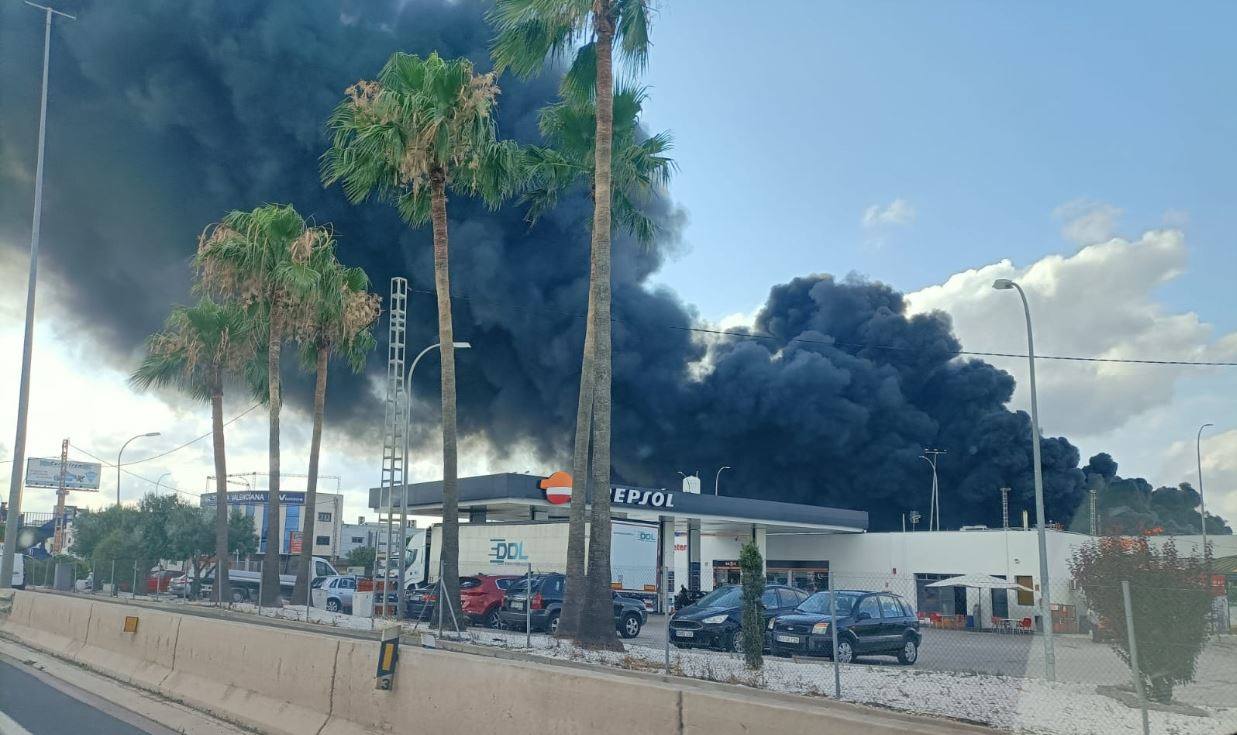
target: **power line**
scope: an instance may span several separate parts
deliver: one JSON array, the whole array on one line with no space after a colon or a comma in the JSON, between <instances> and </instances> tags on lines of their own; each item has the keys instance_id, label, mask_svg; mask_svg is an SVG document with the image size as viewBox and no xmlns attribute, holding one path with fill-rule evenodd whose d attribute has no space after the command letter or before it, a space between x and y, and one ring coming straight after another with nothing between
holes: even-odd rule
<instances>
[{"instance_id":1,"label":"power line","mask_svg":"<svg viewBox=\"0 0 1237 735\"><path fill-rule=\"evenodd\" d=\"M70 444L69 446L95 460L110 468L116 468L117 465L106 460L77 445ZM157 487L163 484L144 476L138 474L122 466L118 469L123 473ZM191 493L180 490L171 485L165 485L170 489L179 494L193 498L198 497Z\"/></svg>"},{"instance_id":2,"label":"power line","mask_svg":"<svg viewBox=\"0 0 1237 735\"><path fill-rule=\"evenodd\" d=\"M126 463L122 466L127 466L139 464L155 460L169 455L176 452L204 439L212 436L213 430L188 441L174 448L153 456ZM222 426L228 426L254 410L262 404L259 402L252 405L244 411L223 423Z\"/></svg>"},{"instance_id":3,"label":"power line","mask_svg":"<svg viewBox=\"0 0 1237 735\"><path fill-rule=\"evenodd\" d=\"M828 346L897 351L915 351L914 347L859 343L784 337L772 335L665 324L655 324L651 326L667 329L707 334L736 339L764 340L789 343L816 344ZM1095 363L1173 366L1209 367L1237 367L1237 362L1090 357L1063 355L1045 355L1037 354L1035 359ZM513 306L496 300L452 294L452 298L467 301L483 301L501 305L506 309L520 311L538 311L577 318L585 318L586 314L550 308ZM964 350L942 350L944 354L961 356L1019 358L1025 359L1029 356L1024 353L1016 353ZM436 295L436 291L425 289L409 289L410 293ZM622 319L612 318L611 322L622 323Z\"/></svg>"}]
</instances>

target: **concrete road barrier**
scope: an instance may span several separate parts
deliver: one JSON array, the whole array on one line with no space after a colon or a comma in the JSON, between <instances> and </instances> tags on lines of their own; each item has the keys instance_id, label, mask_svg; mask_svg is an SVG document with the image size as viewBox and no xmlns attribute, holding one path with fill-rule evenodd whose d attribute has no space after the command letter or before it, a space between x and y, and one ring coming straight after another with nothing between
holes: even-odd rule
<instances>
[{"instance_id":1,"label":"concrete road barrier","mask_svg":"<svg viewBox=\"0 0 1237 735\"><path fill-rule=\"evenodd\" d=\"M114 601L21 591L15 593L7 615L0 612L0 634L260 732L279 734L362 735L397 732L500 732L506 735L631 735L723 735L758 732L769 735L827 732L833 735L873 735L991 733L988 729L821 700L756 692L740 687L556 664L507 652L503 657L403 646L392 691L374 689L379 642L166 611ZM124 633L125 616L137 616L137 630Z\"/></svg>"}]
</instances>

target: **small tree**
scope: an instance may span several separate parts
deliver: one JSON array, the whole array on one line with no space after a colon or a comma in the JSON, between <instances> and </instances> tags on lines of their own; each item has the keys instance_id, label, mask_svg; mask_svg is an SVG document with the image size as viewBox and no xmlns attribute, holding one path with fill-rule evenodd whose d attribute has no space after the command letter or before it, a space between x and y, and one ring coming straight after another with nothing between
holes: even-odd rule
<instances>
[{"instance_id":1,"label":"small tree","mask_svg":"<svg viewBox=\"0 0 1237 735\"><path fill-rule=\"evenodd\" d=\"M763 557L754 542L749 541L741 549L739 563L741 572L742 596L741 640L745 663L750 669L760 669L763 665L764 622L761 610L761 600L765 586Z\"/></svg>"},{"instance_id":2,"label":"small tree","mask_svg":"<svg viewBox=\"0 0 1237 735\"><path fill-rule=\"evenodd\" d=\"M376 550L372 547L358 547L351 550L347 555L345 559L347 566L363 567L365 576L371 576L376 557Z\"/></svg>"},{"instance_id":3,"label":"small tree","mask_svg":"<svg viewBox=\"0 0 1237 735\"><path fill-rule=\"evenodd\" d=\"M1113 537L1086 544L1077 551L1071 561L1071 570L1075 581L1085 594L1088 606L1114 634L1111 644L1118 657L1130 665L1129 639L1121 581L1129 581L1140 672L1150 698L1156 701L1171 701L1173 685L1193 681L1197 659L1205 642L1210 603L1204 561L1200 556L1180 556L1171 539L1158 550L1151 547L1146 539Z\"/></svg>"}]
</instances>

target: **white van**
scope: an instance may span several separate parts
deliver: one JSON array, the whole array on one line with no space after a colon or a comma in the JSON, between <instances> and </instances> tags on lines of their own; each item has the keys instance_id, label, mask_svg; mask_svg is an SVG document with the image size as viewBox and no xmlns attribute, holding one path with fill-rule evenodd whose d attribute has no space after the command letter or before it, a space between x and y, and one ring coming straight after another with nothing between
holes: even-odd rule
<instances>
[{"instance_id":1,"label":"white van","mask_svg":"<svg viewBox=\"0 0 1237 735\"><path fill-rule=\"evenodd\" d=\"M12 573L11 586L16 589L24 589L25 584L24 555L19 553L15 553L13 559L13 568Z\"/></svg>"}]
</instances>

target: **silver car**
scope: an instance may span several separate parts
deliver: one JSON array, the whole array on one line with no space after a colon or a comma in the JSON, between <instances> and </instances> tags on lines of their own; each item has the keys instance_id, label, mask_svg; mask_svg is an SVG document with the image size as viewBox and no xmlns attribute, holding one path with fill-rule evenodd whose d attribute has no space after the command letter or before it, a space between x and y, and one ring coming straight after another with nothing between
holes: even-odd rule
<instances>
[{"instance_id":1,"label":"silver car","mask_svg":"<svg viewBox=\"0 0 1237 735\"><path fill-rule=\"evenodd\" d=\"M322 589L326 591L325 609L330 612L342 612L351 613L353 602L353 596L357 587L356 577L340 575L341 576L328 576L313 580L312 588L317 589Z\"/></svg>"}]
</instances>

